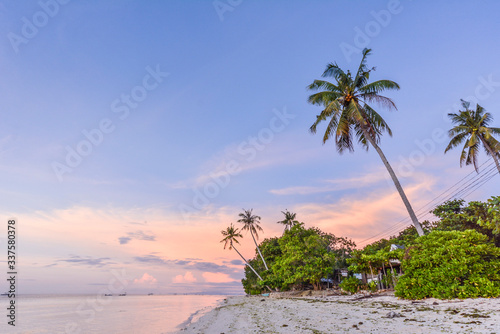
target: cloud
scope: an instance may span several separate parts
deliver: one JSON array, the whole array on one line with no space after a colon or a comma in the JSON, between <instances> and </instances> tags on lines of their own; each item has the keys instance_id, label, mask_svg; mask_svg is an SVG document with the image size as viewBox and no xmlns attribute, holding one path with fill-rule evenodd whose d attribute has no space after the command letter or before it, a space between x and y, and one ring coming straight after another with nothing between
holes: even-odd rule
<instances>
[{"instance_id":1,"label":"cloud","mask_svg":"<svg viewBox=\"0 0 500 334\"><path fill-rule=\"evenodd\" d=\"M128 236L118 238L120 243L121 244L125 244L129 243L132 239L142 240L149 241L156 241L156 236L153 234L148 234L140 230L139 230L135 232L128 232L127 234Z\"/></svg>"},{"instance_id":2,"label":"cloud","mask_svg":"<svg viewBox=\"0 0 500 334\"><path fill-rule=\"evenodd\" d=\"M149 235L144 232L139 230L140 231L133 232L129 232L128 235L133 238L140 240L153 241L155 241L156 236L153 234L149 234Z\"/></svg>"},{"instance_id":3,"label":"cloud","mask_svg":"<svg viewBox=\"0 0 500 334\"><path fill-rule=\"evenodd\" d=\"M378 189L362 195L358 194L344 197L333 203L304 203L295 207L296 211L301 213L301 217L305 217L305 222L311 222L315 226L325 231L340 236L351 238L358 242L364 239L379 236L372 241L395 234L411 224L407 211L397 191L392 186L384 190ZM430 177L419 175L418 182L405 186L405 192L415 209L424 206L428 199L428 195L432 185L435 181Z\"/></svg>"},{"instance_id":4,"label":"cloud","mask_svg":"<svg viewBox=\"0 0 500 334\"><path fill-rule=\"evenodd\" d=\"M119 237L121 238L117 238L119 239L119 243L122 244L126 244L132 239L129 237Z\"/></svg>"},{"instance_id":5,"label":"cloud","mask_svg":"<svg viewBox=\"0 0 500 334\"><path fill-rule=\"evenodd\" d=\"M145 222L129 222L129 224L136 225L147 225L147 221L143 221Z\"/></svg>"},{"instance_id":6,"label":"cloud","mask_svg":"<svg viewBox=\"0 0 500 334\"><path fill-rule=\"evenodd\" d=\"M165 265L168 262L166 261L160 257L152 254L150 254L145 256L139 257L135 257L134 259L139 262L149 263Z\"/></svg>"},{"instance_id":7,"label":"cloud","mask_svg":"<svg viewBox=\"0 0 500 334\"><path fill-rule=\"evenodd\" d=\"M188 271L183 275L179 275L175 276L172 280L173 283L192 283L197 281L197 279L193 276L192 272Z\"/></svg>"},{"instance_id":8,"label":"cloud","mask_svg":"<svg viewBox=\"0 0 500 334\"><path fill-rule=\"evenodd\" d=\"M270 141L265 143L261 142L257 139L260 131L268 127L265 124L261 129L257 128L253 134L242 135L240 141L234 142L227 145L221 151L217 152L200 165L198 175L190 179L167 184L167 187L174 189L189 189L202 186L210 182L228 182L234 177L246 172L260 169L273 168L277 166L296 164L301 162L308 161L312 158L321 154L321 147L312 149L306 144L290 146L289 144L291 139L304 134L293 131L278 132L274 134ZM273 113L269 113L270 120L275 117ZM284 106L282 111L289 114Z\"/></svg>"},{"instance_id":9,"label":"cloud","mask_svg":"<svg viewBox=\"0 0 500 334\"><path fill-rule=\"evenodd\" d=\"M79 256L72 256L71 258L58 260L57 262L64 262L68 263L81 264L91 266L101 267L108 264L112 264L114 262L106 261L111 259L107 257L94 259L90 257L84 258L83 258Z\"/></svg>"},{"instance_id":10,"label":"cloud","mask_svg":"<svg viewBox=\"0 0 500 334\"><path fill-rule=\"evenodd\" d=\"M217 272L217 273L204 272L202 275L205 281L205 282L214 283L222 283L233 282L237 280L233 279L228 275L224 273Z\"/></svg>"},{"instance_id":11,"label":"cloud","mask_svg":"<svg viewBox=\"0 0 500 334\"><path fill-rule=\"evenodd\" d=\"M229 264L236 265L241 266L239 265L244 265L244 262L240 260L236 259L237 260L233 260L229 261Z\"/></svg>"},{"instance_id":12,"label":"cloud","mask_svg":"<svg viewBox=\"0 0 500 334\"><path fill-rule=\"evenodd\" d=\"M142 277L139 279L134 279L134 284L146 284L151 285L157 283L157 279L147 273L144 273Z\"/></svg>"},{"instance_id":13,"label":"cloud","mask_svg":"<svg viewBox=\"0 0 500 334\"><path fill-rule=\"evenodd\" d=\"M296 186L270 190L270 193L277 195L307 195L317 193L339 191L350 189L355 189L364 188L378 183L381 181L387 180L388 175L386 170L382 168L377 168L377 170L359 177L337 179L331 180L323 180L320 182L324 185L316 186Z\"/></svg>"},{"instance_id":14,"label":"cloud","mask_svg":"<svg viewBox=\"0 0 500 334\"><path fill-rule=\"evenodd\" d=\"M148 255L136 257L134 259L139 262L159 265L166 266L170 267L177 266L186 270L189 272L207 272L216 274L217 273L222 273L230 277L237 279L241 278L241 269L236 269L236 268L225 265L218 264L214 262L200 261L196 259L165 259L161 257L154 254L148 254ZM229 262L232 265L243 265L242 261L238 260L233 260Z\"/></svg>"}]
</instances>

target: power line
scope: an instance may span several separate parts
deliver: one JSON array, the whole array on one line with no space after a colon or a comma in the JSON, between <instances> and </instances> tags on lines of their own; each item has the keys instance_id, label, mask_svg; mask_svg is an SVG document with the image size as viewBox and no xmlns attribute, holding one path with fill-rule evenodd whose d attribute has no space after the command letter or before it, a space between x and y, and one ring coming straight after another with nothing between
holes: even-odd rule
<instances>
[{"instance_id":1,"label":"power line","mask_svg":"<svg viewBox=\"0 0 500 334\"><path fill-rule=\"evenodd\" d=\"M495 164L492 157L479 166L480 172L476 173L473 171L460 180L427 203L417 211L420 219L429 216L430 214L429 210L443 203L459 196L466 197L471 194L485 184L497 174ZM386 236L390 236L397 231L400 231L403 225L407 226L411 224L409 217L405 217L394 224L374 235L359 242L360 245L369 244L367 241L374 239L382 235ZM482 167L487 164L487 166L483 169ZM471 179L470 176L474 174L475 174ZM455 188L459 188L454 190L451 190Z\"/></svg>"}]
</instances>

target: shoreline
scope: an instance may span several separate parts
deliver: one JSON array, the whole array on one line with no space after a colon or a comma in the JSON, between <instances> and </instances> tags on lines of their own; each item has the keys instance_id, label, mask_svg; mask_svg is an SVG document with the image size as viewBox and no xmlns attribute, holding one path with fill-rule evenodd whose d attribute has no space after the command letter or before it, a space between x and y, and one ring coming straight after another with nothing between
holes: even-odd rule
<instances>
[{"instance_id":1,"label":"shoreline","mask_svg":"<svg viewBox=\"0 0 500 334\"><path fill-rule=\"evenodd\" d=\"M225 296L221 295L219 300L217 300L216 305L208 306L201 308L190 314L188 318L181 323L175 327L177 329L174 331L168 332L169 334L176 333L183 329L192 325L192 324L197 322L203 317L218 307L223 306L223 305L227 298L232 297L244 297L244 295L233 295Z\"/></svg>"},{"instance_id":2,"label":"shoreline","mask_svg":"<svg viewBox=\"0 0 500 334\"><path fill-rule=\"evenodd\" d=\"M230 296L223 300L214 308L199 318L179 329L177 333L217 334L224 333L334 333L355 331L361 333L383 333L392 332L415 333L500 333L500 298L455 299L451 300L428 299L416 301L399 299L389 292L378 294L330 295L324 293L318 296L285 297L275 293L269 297L257 296Z\"/></svg>"}]
</instances>

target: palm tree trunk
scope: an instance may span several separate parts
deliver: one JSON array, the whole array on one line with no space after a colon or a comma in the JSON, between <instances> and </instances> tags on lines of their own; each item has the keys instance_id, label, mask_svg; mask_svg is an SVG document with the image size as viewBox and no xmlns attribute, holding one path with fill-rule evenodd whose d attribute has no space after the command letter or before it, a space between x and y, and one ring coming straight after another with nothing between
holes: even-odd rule
<instances>
[{"instance_id":1,"label":"palm tree trunk","mask_svg":"<svg viewBox=\"0 0 500 334\"><path fill-rule=\"evenodd\" d=\"M233 244L232 247L240 256L243 260L257 276L262 282L263 279L261 277L255 270L241 254L234 246Z\"/></svg>"},{"instance_id":2,"label":"palm tree trunk","mask_svg":"<svg viewBox=\"0 0 500 334\"><path fill-rule=\"evenodd\" d=\"M363 126L362 129L365 137L372 145L379 155L384 164L388 171L401 197L419 236L423 236L424 232L408 199L394 171L380 148L369 134L367 130Z\"/></svg>"},{"instance_id":3,"label":"palm tree trunk","mask_svg":"<svg viewBox=\"0 0 500 334\"><path fill-rule=\"evenodd\" d=\"M480 138L484 146L488 151L493 158L495 162L495 163L500 175L500 166L499 162L495 153L482 137L480 135Z\"/></svg>"},{"instance_id":4,"label":"palm tree trunk","mask_svg":"<svg viewBox=\"0 0 500 334\"><path fill-rule=\"evenodd\" d=\"M258 246L255 238L251 230L250 230L252 237L257 248L257 250L265 266L266 270L269 270L267 264L264 259Z\"/></svg>"},{"instance_id":5,"label":"palm tree trunk","mask_svg":"<svg viewBox=\"0 0 500 334\"><path fill-rule=\"evenodd\" d=\"M388 260L391 270L391 274L393 285L394 288L396 284L395 278L395 275L393 267L390 261L390 259Z\"/></svg>"}]
</instances>

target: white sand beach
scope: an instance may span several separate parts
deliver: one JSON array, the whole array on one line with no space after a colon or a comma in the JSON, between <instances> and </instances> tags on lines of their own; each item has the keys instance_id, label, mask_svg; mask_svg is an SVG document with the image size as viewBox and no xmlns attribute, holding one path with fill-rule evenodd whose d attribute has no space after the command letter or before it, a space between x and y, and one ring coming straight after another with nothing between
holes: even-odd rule
<instances>
[{"instance_id":1,"label":"white sand beach","mask_svg":"<svg viewBox=\"0 0 500 334\"><path fill-rule=\"evenodd\" d=\"M256 296L248 297L243 296L229 297L216 308L185 328L180 328L179 333L215 334L246 333L338 333L346 332L359 333L494 333L500 334L500 298L487 299L447 300L428 299L420 301L402 300L395 297L391 291L372 296L358 294L350 296L336 295L328 295L326 292L319 296L305 296L286 298L276 294L269 297Z\"/></svg>"}]
</instances>

